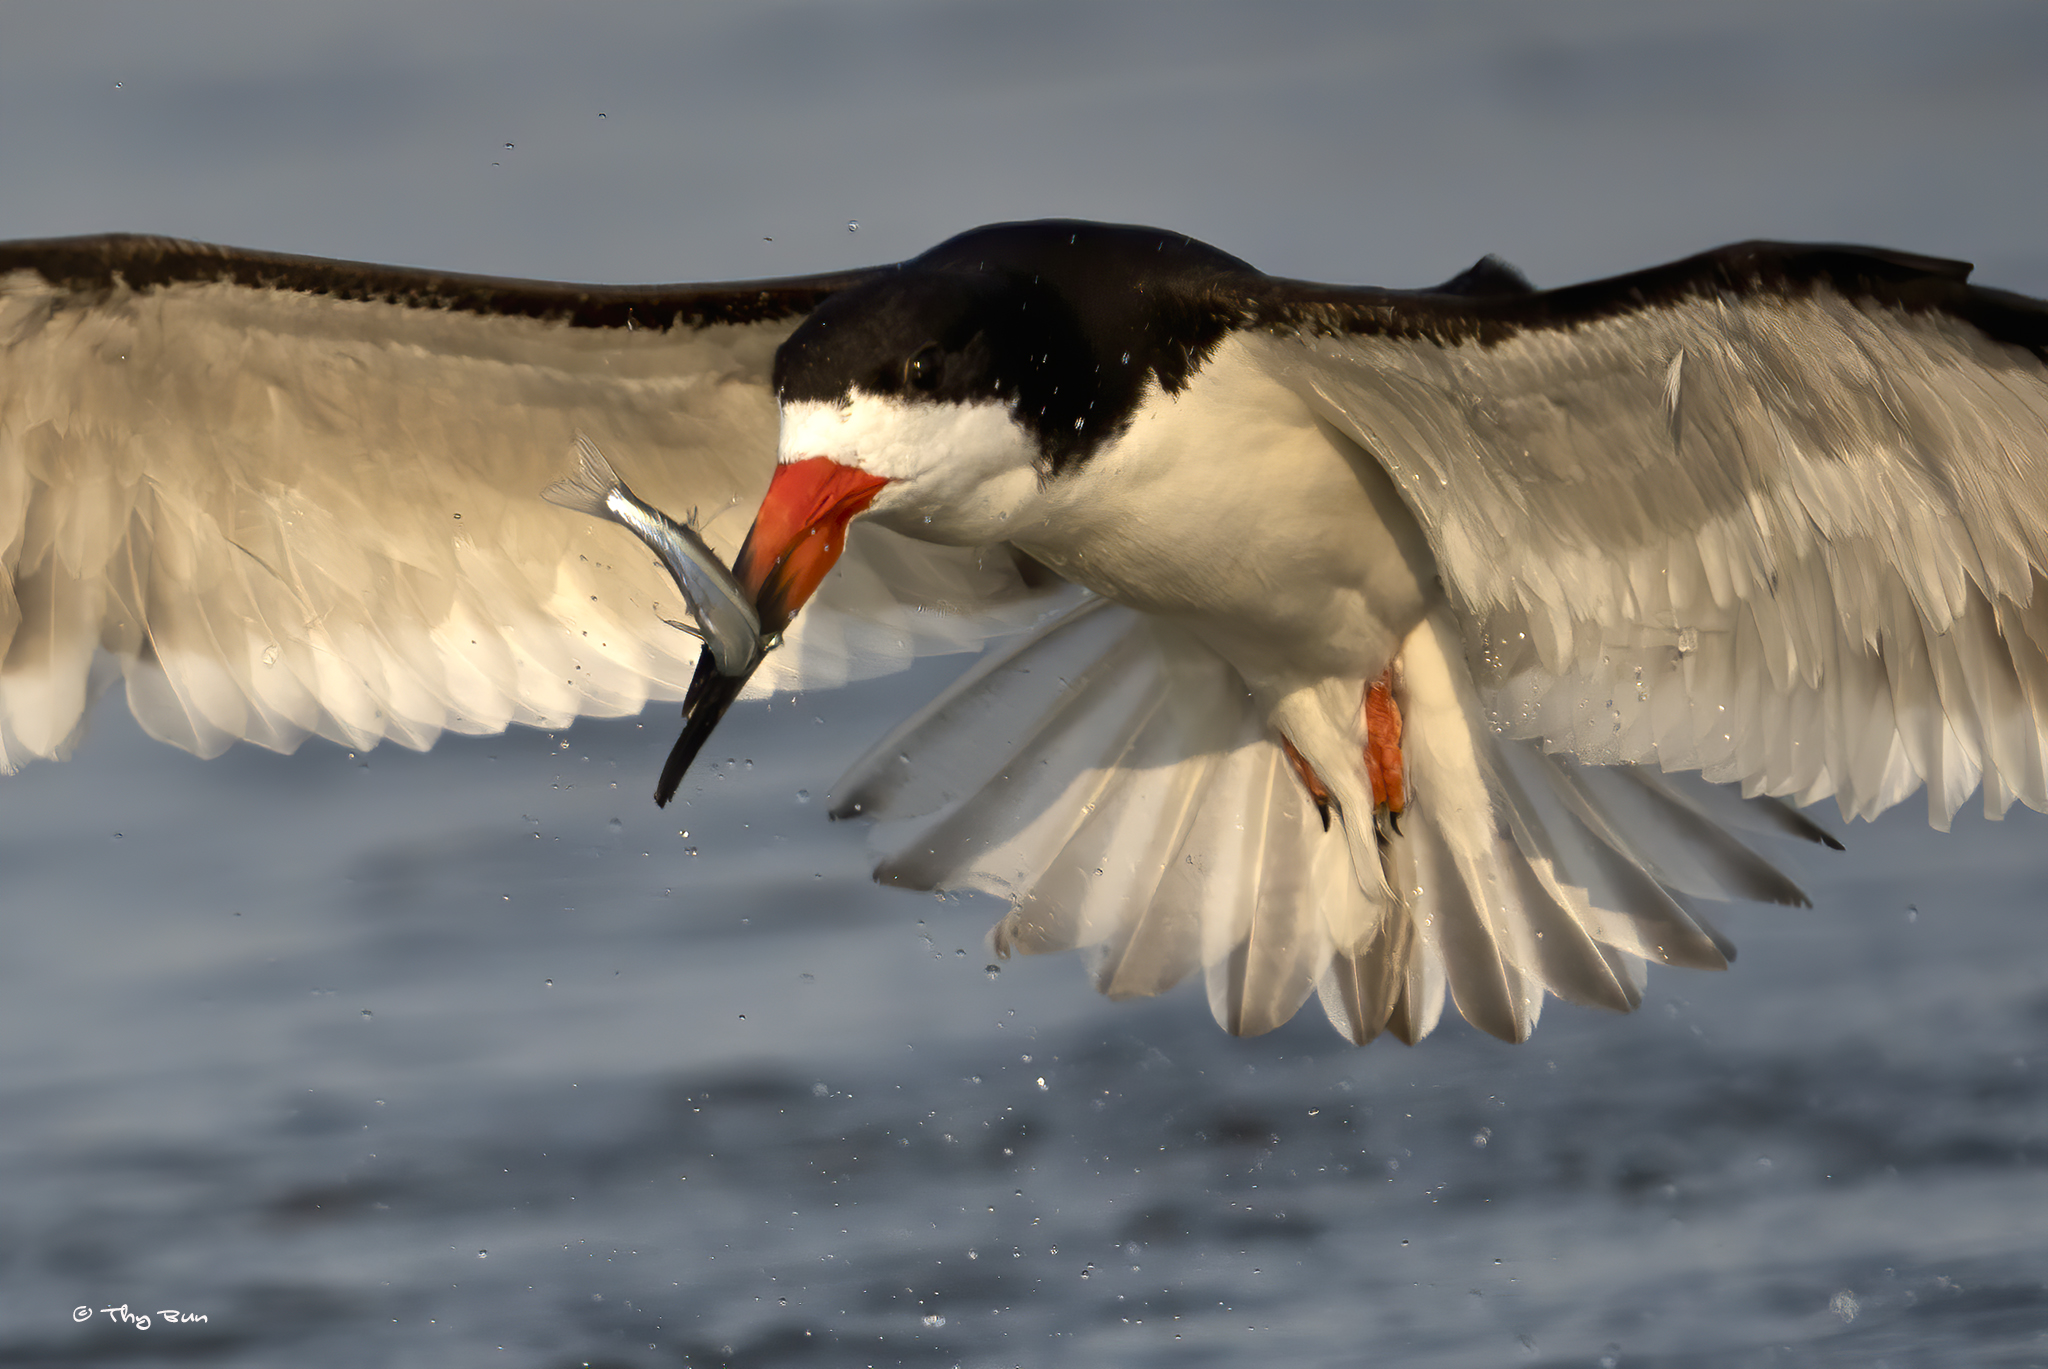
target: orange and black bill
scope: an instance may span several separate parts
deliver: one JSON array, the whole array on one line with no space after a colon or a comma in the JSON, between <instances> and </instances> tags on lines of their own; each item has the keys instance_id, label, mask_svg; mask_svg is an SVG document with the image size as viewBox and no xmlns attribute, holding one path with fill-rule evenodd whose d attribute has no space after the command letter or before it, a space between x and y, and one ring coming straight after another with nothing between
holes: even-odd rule
<instances>
[{"instance_id":1,"label":"orange and black bill","mask_svg":"<svg viewBox=\"0 0 2048 1369\"><path fill-rule=\"evenodd\" d=\"M733 567L735 576L752 595L763 635L772 639L783 632L843 552L848 522L866 508L887 480L821 457L814 457L779 465ZM683 706L684 727L663 768L654 796L663 807L673 798L687 770L750 677L720 675L710 650L702 651Z\"/></svg>"}]
</instances>

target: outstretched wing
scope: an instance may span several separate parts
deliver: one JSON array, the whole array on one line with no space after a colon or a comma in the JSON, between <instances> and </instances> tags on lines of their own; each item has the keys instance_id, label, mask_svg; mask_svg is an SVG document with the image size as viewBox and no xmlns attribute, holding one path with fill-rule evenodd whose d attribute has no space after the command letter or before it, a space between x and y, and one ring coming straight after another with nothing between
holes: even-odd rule
<instances>
[{"instance_id":1,"label":"outstretched wing","mask_svg":"<svg viewBox=\"0 0 2048 1369\"><path fill-rule=\"evenodd\" d=\"M1931 819L1941 827L1981 781L1994 816L2014 800L2048 808L2048 406L2048 304L1967 284L1967 265L1868 249L1748 243L1629 276L1556 291L1385 292L1270 281L1252 284L1242 305L1272 368L1390 471L1427 532L1447 590L1465 617L1470 664L1499 729L1593 762L1654 762L1806 803L1834 794L1845 813L1871 816L1927 784Z\"/></svg>"},{"instance_id":2,"label":"outstretched wing","mask_svg":"<svg viewBox=\"0 0 2048 1369\"><path fill-rule=\"evenodd\" d=\"M680 517L694 509L711 544L729 558L774 467L776 410L768 379L775 346L820 299L873 273L712 286L589 287L447 275L120 236L0 244L0 769L69 752L95 695L117 677L147 732L206 756L241 738L286 751L313 733L359 748L387 737L422 748L446 728L467 733L634 711L650 698L681 697L698 644L661 621L684 613L678 592L629 533L543 503L539 492L569 468L575 434L589 433L644 497ZM984 629L904 605L941 597L980 605L1018 587L1007 559L918 546L870 529L756 687L820 686L894 666L918 650L978 642Z\"/></svg>"}]
</instances>

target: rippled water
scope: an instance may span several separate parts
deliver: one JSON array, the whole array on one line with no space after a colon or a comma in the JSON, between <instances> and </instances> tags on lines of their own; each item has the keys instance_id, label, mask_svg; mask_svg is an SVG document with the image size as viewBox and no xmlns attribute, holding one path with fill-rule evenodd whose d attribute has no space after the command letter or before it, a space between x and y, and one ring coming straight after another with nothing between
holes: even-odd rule
<instances>
[{"instance_id":1,"label":"rippled water","mask_svg":"<svg viewBox=\"0 0 2048 1369\"><path fill-rule=\"evenodd\" d=\"M1628 1019L1553 1005L1533 1043L1513 1049L1451 1024L1417 1048L1344 1046L1314 1014L1252 1042L1222 1036L1196 991L1126 1006L1094 999L1071 960L1013 961L992 978L981 938L995 907L884 891L867 884L858 829L824 822L822 796L851 750L889 721L901 683L738 715L687 806L662 815L644 798L672 728L668 714L400 752L237 753L204 764L139 739L115 702L82 759L1 782L0 1364L561 1366L756 1365L2048 1365L2048 976L2041 949L2045 826L2031 815L1932 835L1913 813L1850 831L1848 856L1787 852L1818 897L1814 911L1736 909L1725 920L1745 953L1729 975L1655 974L1646 1008ZM97 1308L203 1313L204 1324L119 1324Z\"/></svg>"}]
</instances>

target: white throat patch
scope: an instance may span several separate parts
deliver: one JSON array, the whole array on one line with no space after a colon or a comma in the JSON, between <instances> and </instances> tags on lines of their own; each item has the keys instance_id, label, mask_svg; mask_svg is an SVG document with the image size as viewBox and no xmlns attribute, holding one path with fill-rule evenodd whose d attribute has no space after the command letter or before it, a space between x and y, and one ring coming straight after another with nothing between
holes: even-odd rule
<instances>
[{"instance_id":1,"label":"white throat patch","mask_svg":"<svg viewBox=\"0 0 2048 1369\"><path fill-rule=\"evenodd\" d=\"M849 402L795 401L782 405L778 458L783 464L819 456L890 480L866 516L909 536L959 545L981 545L1006 538L1012 521L1037 497L1037 445L1002 402L947 403L917 402L856 392Z\"/></svg>"}]
</instances>

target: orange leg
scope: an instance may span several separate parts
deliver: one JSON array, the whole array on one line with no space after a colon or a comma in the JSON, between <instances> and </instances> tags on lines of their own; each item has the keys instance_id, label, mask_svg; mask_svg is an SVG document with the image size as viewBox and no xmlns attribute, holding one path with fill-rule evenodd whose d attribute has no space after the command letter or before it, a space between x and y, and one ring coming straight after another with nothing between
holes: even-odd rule
<instances>
[{"instance_id":1,"label":"orange leg","mask_svg":"<svg viewBox=\"0 0 2048 1369\"><path fill-rule=\"evenodd\" d=\"M1290 740L1283 736L1281 740L1286 754L1303 785L1316 805L1325 831L1329 830L1332 801L1330 791L1311 766Z\"/></svg>"},{"instance_id":2,"label":"orange leg","mask_svg":"<svg viewBox=\"0 0 2048 1369\"><path fill-rule=\"evenodd\" d=\"M1364 757L1375 810L1384 809L1396 820L1404 812L1406 795L1402 750L1403 722L1392 692L1393 670L1392 666L1378 679L1367 686L1362 703L1366 733ZM1328 787L1292 742L1282 735L1282 746L1300 781L1316 805L1326 831L1329 827L1333 798Z\"/></svg>"},{"instance_id":3,"label":"orange leg","mask_svg":"<svg viewBox=\"0 0 2048 1369\"><path fill-rule=\"evenodd\" d=\"M1393 670L1391 666L1382 676L1367 687L1364 700L1366 735L1364 757L1376 807L1383 807L1396 817L1405 810L1405 783L1402 754L1402 720L1392 693Z\"/></svg>"}]
</instances>

